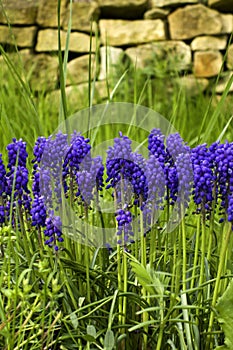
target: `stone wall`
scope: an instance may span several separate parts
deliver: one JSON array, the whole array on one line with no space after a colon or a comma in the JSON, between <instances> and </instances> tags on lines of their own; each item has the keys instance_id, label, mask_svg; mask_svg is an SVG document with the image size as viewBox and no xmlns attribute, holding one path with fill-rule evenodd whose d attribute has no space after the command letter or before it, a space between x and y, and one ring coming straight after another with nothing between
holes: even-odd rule
<instances>
[{"instance_id":1,"label":"stone wall","mask_svg":"<svg viewBox=\"0 0 233 350\"><path fill-rule=\"evenodd\" d=\"M163 62L166 70L176 71L179 75L181 85L186 87L192 92L196 91L196 82L203 91L207 88L210 81L218 75L222 66L223 70L222 78L217 86L217 92L221 93L233 71L233 44L229 43L230 37L233 30L233 0L73 0L72 9L72 22L69 48L70 52L67 70L67 95L78 92L83 88L87 88L90 46L91 46L92 77L97 76L96 84L100 94L106 97L105 80L108 73L113 74L117 64L127 59L138 68L147 70L148 66L154 68L154 75L161 68L157 62ZM16 44L20 53L20 59L33 90L45 89L49 91L56 90L59 85L59 78L57 52L58 48L57 13L57 0L2 0L2 8L0 8L0 41L3 46L11 55L12 61L19 65L19 56L15 52ZM61 36L61 47L65 51L70 14L70 0L61 0L60 22L62 27ZM92 46L89 40L92 35Z\"/></svg>"}]
</instances>

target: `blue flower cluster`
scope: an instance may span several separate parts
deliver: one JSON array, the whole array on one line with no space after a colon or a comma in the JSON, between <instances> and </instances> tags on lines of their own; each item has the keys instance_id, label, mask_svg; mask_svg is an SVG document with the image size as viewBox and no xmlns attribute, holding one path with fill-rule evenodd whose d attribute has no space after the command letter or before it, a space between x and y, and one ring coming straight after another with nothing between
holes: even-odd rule
<instances>
[{"instance_id":1,"label":"blue flower cluster","mask_svg":"<svg viewBox=\"0 0 233 350\"><path fill-rule=\"evenodd\" d=\"M102 163L102 158L98 156L98 157L94 158L90 158L89 157L88 162L84 162L80 168L80 169L76 174L76 180L78 187L78 191L76 194L77 196L81 196L82 201L88 206L89 206L94 196L94 191L99 192L97 191L102 191L104 185L103 178L104 171L104 167Z\"/></svg>"},{"instance_id":2,"label":"blue flower cluster","mask_svg":"<svg viewBox=\"0 0 233 350\"><path fill-rule=\"evenodd\" d=\"M222 144L217 141L208 147L205 143L192 149L184 143L179 134L163 135L160 129L153 129L148 137L148 158L132 150L132 141L120 132L118 137L114 139L114 143L107 151L105 164L100 156L93 158L91 154L91 147L89 139L76 132L72 134L69 141L67 134L59 132L53 137L40 137L36 140L33 152L34 156L32 162L32 175L28 170L28 157L25 141L13 139L7 147L8 157L8 164L6 168L0 153L0 225L8 224L11 215L11 224L20 229L20 222L17 217L19 212L30 222L32 226L44 231L45 244L58 250L59 243L63 242L62 231L62 198L63 194L77 206L81 203L87 209L91 208L99 196L100 191L111 189L111 193L114 198L117 243L123 245L134 240L132 227L134 220L138 221L137 215L141 212L144 219L143 223L145 232L149 231L158 218L159 213L166 205L170 206L176 204L176 208L187 208L191 199L196 204L196 213L201 213L208 219L212 213L219 213L220 221L227 220L233 223L233 143L226 142ZM131 211L133 205L135 209Z\"/></svg>"},{"instance_id":3,"label":"blue flower cluster","mask_svg":"<svg viewBox=\"0 0 233 350\"><path fill-rule=\"evenodd\" d=\"M148 191L145 174L144 173L145 161L141 155L136 153L132 152L131 145L131 140L127 136L123 136L120 132L120 137L114 139L114 145L107 150L107 157L106 164L107 176L106 182L109 183L106 188L113 188L114 190L115 199L119 202L128 202L131 197L126 195L131 191L130 185L133 189L132 191L135 196L135 202L133 203L138 203L142 206L143 201L147 198L147 193Z\"/></svg>"},{"instance_id":4,"label":"blue flower cluster","mask_svg":"<svg viewBox=\"0 0 233 350\"><path fill-rule=\"evenodd\" d=\"M214 191L215 200L219 199L221 203L221 208L227 215L228 221L233 222L233 144L228 142L223 143L225 144L215 143L209 147L210 155L211 155L212 167L215 181L214 186L215 186ZM224 217L220 220L223 221Z\"/></svg>"},{"instance_id":5,"label":"blue flower cluster","mask_svg":"<svg viewBox=\"0 0 233 350\"><path fill-rule=\"evenodd\" d=\"M6 169L2 159L2 154L0 154L0 196L2 196L6 191L6 185L7 187L6 178Z\"/></svg>"},{"instance_id":6,"label":"blue flower cluster","mask_svg":"<svg viewBox=\"0 0 233 350\"><path fill-rule=\"evenodd\" d=\"M191 155L193 167L194 186L193 193L194 202L196 203L198 211L206 211L210 212L212 207L212 203L214 198L213 195L213 188L215 180L212 157L211 158L210 151L206 144L196 146L192 151L192 155Z\"/></svg>"},{"instance_id":7,"label":"blue flower cluster","mask_svg":"<svg viewBox=\"0 0 233 350\"><path fill-rule=\"evenodd\" d=\"M27 167L27 162L28 154L26 150L26 143L20 139L18 141L14 138L11 143L7 146L8 156L8 164L7 166L8 170L7 172L2 160L2 154L0 164L1 180L0 192L1 204L1 208L0 221L3 223L9 219L10 212L10 208L12 208L12 215L11 219L14 224L18 226L20 225L19 220L16 215L17 209L22 213L23 211L27 215L29 214L31 205L31 199L30 192L28 188L29 173ZM13 203L10 202L13 198Z\"/></svg>"},{"instance_id":8,"label":"blue flower cluster","mask_svg":"<svg viewBox=\"0 0 233 350\"><path fill-rule=\"evenodd\" d=\"M133 237L134 236L132 228L132 216L131 212L127 210L120 209L116 211L117 229L117 236L118 238L117 243L121 245L123 244L124 246L128 243L132 243L134 242Z\"/></svg>"},{"instance_id":9,"label":"blue flower cluster","mask_svg":"<svg viewBox=\"0 0 233 350\"><path fill-rule=\"evenodd\" d=\"M45 223L46 227L44 231L44 234L47 239L46 238L45 244L49 246L50 247L54 247L55 251L58 251L59 247L58 248L57 242L63 242L62 231L62 225L61 220L59 216L54 216L52 213L48 218L47 216Z\"/></svg>"},{"instance_id":10,"label":"blue flower cluster","mask_svg":"<svg viewBox=\"0 0 233 350\"><path fill-rule=\"evenodd\" d=\"M32 226L43 227L45 226L46 218L47 217L45 203L44 205L44 200L42 196L39 197L37 194L34 198L34 199L31 210L32 222Z\"/></svg>"},{"instance_id":11,"label":"blue flower cluster","mask_svg":"<svg viewBox=\"0 0 233 350\"><path fill-rule=\"evenodd\" d=\"M14 137L12 140L12 143L7 146L6 148L8 151L8 167L12 172L13 167L17 166L26 167L26 165L28 154L26 150L26 142L22 141L22 139L21 139L17 141Z\"/></svg>"}]
</instances>

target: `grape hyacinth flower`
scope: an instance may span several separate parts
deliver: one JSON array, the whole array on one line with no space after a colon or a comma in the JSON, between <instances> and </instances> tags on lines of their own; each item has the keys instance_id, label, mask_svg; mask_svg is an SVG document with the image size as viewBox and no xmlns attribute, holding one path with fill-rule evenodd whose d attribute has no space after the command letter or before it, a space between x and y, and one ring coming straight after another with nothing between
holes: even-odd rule
<instances>
[{"instance_id":1,"label":"grape hyacinth flower","mask_svg":"<svg viewBox=\"0 0 233 350\"><path fill-rule=\"evenodd\" d=\"M215 168L216 176L216 187L215 191L216 199L219 198L221 202L220 203L221 212L223 208L226 213L229 221L231 222L233 217L232 215L233 211L232 212L233 184L233 143L225 142L223 145L218 142L214 142L209 148L211 152ZM225 221L221 217L220 222Z\"/></svg>"},{"instance_id":2,"label":"grape hyacinth flower","mask_svg":"<svg viewBox=\"0 0 233 350\"><path fill-rule=\"evenodd\" d=\"M71 137L71 143L65 155L65 159L63 164L63 168L68 174L68 168L79 170L80 165L84 158L89 154L90 154L91 147L89 143L91 141L87 138L85 139L80 133L74 132Z\"/></svg>"},{"instance_id":3,"label":"grape hyacinth flower","mask_svg":"<svg viewBox=\"0 0 233 350\"><path fill-rule=\"evenodd\" d=\"M47 140L48 139L42 136L43 137L38 137L36 141L33 149L33 153L35 158L32 161L33 165L33 169L36 170L39 165L40 161L41 161L46 144Z\"/></svg>"},{"instance_id":4,"label":"grape hyacinth flower","mask_svg":"<svg viewBox=\"0 0 233 350\"><path fill-rule=\"evenodd\" d=\"M215 165L216 171L216 191L218 196L221 200L221 207L226 208L227 206L228 196L233 190L233 144L227 142L223 144L214 144L210 146L211 154L214 154L213 160Z\"/></svg>"},{"instance_id":5,"label":"grape hyacinth flower","mask_svg":"<svg viewBox=\"0 0 233 350\"><path fill-rule=\"evenodd\" d=\"M26 142L22 141L22 139L21 139L17 141L15 137L11 140L14 141L6 147L6 148L8 152L8 167L10 172L12 172L12 168L16 166L16 165L19 166L26 168L26 163L28 155L27 151L26 150Z\"/></svg>"},{"instance_id":6,"label":"grape hyacinth flower","mask_svg":"<svg viewBox=\"0 0 233 350\"><path fill-rule=\"evenodd\" d=\"M29 212L31 207L31 200L30 191L28 188L28 181L29 173L27 168L23 166L18 165L16 168L16 166L12 166L6 176L7 182L7 192L8 198L12 198L11 197L13 193L14 204L13 202L13 208L16 208L16 203L18 204L20 208L24 208L27 212Z\"/></svg>"},{"instance_id":7,"label":"grape hyacinth flower","mask_svg":"<svg viewBox=\"0 0 233 350\"><path fill-rule=\"evenodd\" d=\"M49 137L47 140L43 138L39 138L35 147L34 150L35 159L33 159L35 172L34 173L33 189L34 193L40 196L43 195L45 204L48 210L57 210L61 202L62 184L62 166L64 159L68 146L67 139L67 135L59 131L55 136L55 138Z\"/></svg>"},{"instance_id":8,"label":"grape hyacinth flower","mask_svg":"<svg viewBox=\"0 0 233 350\"><path fill-rule=\"evenodd\" d=\"M20 197L25 193L29 194L30 192L28 188L28 177L29 173L27 168L22 166L17 166L19 167L12 167L12 172L7 174L7 182L8 194L10 195L12 191L13 189L14 191L14 198Z\"/></svg>"},{"instance_id":9,"label":"grape hyacinth flower","mask_svg":"<svg viewBox=\"0 0 233 350\"><path fill-rule=\"evenodd\" d=\"M7 195L7 184L6 173L6 169L2 159L2 154L0 154L0 223L4 223L6 219L7 215L6 205Z\"/></svg>"},{"instance_id":10,"label":"grape hyacinth flower","mask_svg":"<svg viewBox=\"0 0 233 350\"><path fill-rule=\"evenodd\" d=\"M190 148L184 141L181 137L179 133L175 133L173 134L169 134L166 139L166 146L167 150L174 161L176 161L177 157L178 157L182 154L190 153Z\"/></svg>"},{"instance_id":11,"label":"grape hyacinth flower","mask_svg":"<svg viewBox=\"0 0 233 350\"><path fill-rule=\"evenodd\" d=\"M164 172L156 156L151 154L146 162L145 167L145 176L147 180L148 193L148 197L143 208L144 228L144 232L149 232L153 225L159 217L159 210L163 210L163 204L165 197L166 186L166 182Z\"/></svg>"},{"instance_id":12,"label":"grape hyacinth flower","mask_svg":"<svg viewBox=\"0 0 233 350\"><path fill-rule=\"evenodd\" d=\"M32 191L34 195L40 195L40 178L39 165L41 161L46 144L47 140L45 137L38 137L36 141L33 149L34 159L32 160L33 168L33 173L32 171L33 178Z\"/></svg>"},{"instance_id":13,"label":"grape hyacinth flower","mask_svg":"<svg viewBox=\"0 0 233 350\"><path fill-rule=\"evenodd\" d=\"M146 178L144 174L144 166L143 168L144 161L141 155L132 152L131 147L132 142L127 136L123 136L120 132L120 137L114 139L114 145L107 150L107 159L106 163L107 175L108 176L106 182L109 183L106 188L113 188L115 191L116 198L118 202L122 203L126 202L128 205L130 200L128 192L133 192L135 196L135 204L141 203L147 196ZM132 186L133 190L130 190ZM141 200L138 200L140 196Z\"/></svg>"},{"instance_id":14,"label":"grape hyacinth flower","mask_svg":"<svg viewBox=\"0 0 233 350\"><path fill-rule=\"evenodd\" d=\"M6 148L8 152L8 166L7 166L9 170L6 175L6 183L7 181L6 192L8 198L12 198L11 197L13 193L14 204L12 202L14 210L17 204L21 209L23 208L29 212L31 203L30 192L28 188L28 171L26 165L28 154L26 150L26 143L21 139L17 141L14 137L12 140L13 142L9 144ZM8 209L10 206L10 202L6 203ZM15 222L13 217L12 219L14 223Z\"/></svg>"},{"instance_id":15,"label":"grape hyacinth flower","mask_svg":"<svg viewBox=\"0 0 233 350\"><path fill-rule=\"evenodd\" d=\"M108 178L107 178L106 182L110 182L107 188L115 188L116 184L124 177L128 177L132 175L133 164L132 155L131 145L132 141L128 137L124 136L120 132L120 138L114 138L114 146L109 148L107 151L107 156L106 165Z\"/></svg>"},{"instance_id":16,"label":"grape hyacinth flower","mask_svg":"<svg viewBox=\"0 0 233 350\"><path fill-rule=\"evenodd\" d=\"M93 192L94 190L98 191L102 191L103 185L103 179L104 167L102 163L102 158L98 156L99 157L88 159L88 165L86 162L82 163L82 168L85 168L82 170L78 171L76 175L76 179L78 186L78 191L76 195L81 197L82 201L84 201L87 206L89 206L93 197Z\"/></svg>"},{"instance_id":17,"label":"grape hyacinth flower","mask_svg":"<svg viewBox=\"0 0 233 350\"><path fill-rule=\"evenodd\" d=\"M7 214L6 216L7 212L6 214L6 209L4 205L0 205L0 224L6 223L5 222L6 218Z\"/></svg>"},{"instance_id":18,"label":"grape hyacinth flower","mask_svg":"<svg viewBox=\"0 0 233 350\"><path fill-rule=\"evenodd\" d=\"M211 211L212 203L213 199L214 199L213 195L213 191L214 185L216 178L214 174L213 167L213 162L206 144L202 144L204 145L199 145L192 150L191 157L193 166L194 186L193 193L193 197L194 201L197 206L197 212L200 212L202 210L209 212Z\"/></svg>"},{"instance_id":19,"label":"grape hyacinth flower","mask_svg":"<svg viewBox=\"0 0 233 350\"><path fill-rule=\"evenodd\" d=\"M57 251L59 250L58 243L60 243L64 241L64 240L62 237L62 233L61 228L62 230L62 225L61 220L59 216L54 216L52 212L51 212L49 216L46 220L45 223L46 227L44 231L44 234L47 239L46 238L45 244L49 246L50 248L54 247L54 250Z\"/></svg>"},{"instance_id":20,"label":"grape hyacinth flower","mask_svg":"<svg viewBox=\"0 0 233 350\"><path fill-rule=\"evenodd\" d=\"M32 205L31 212L32 222L32 226L44 227L45 226L46 218L46 208L44 203L44 199L41 195L40 197L36 195L34 198Z\"/></svg>"},{"instance_id":21,"label":"grape hyacinth flower","mask_svg":"<svg viewBox=\"0 0 233 350\"><path fill-rule=\"evenodd\" d=\"M18 166L16 169L16 167L12 167L11 171L13 171L7 174L7 193L10 199L13 191L13 197L15 202L14 204L14 208L17 201L17 203L20 207L25 209L26 211L30 211L31 203L30 190L29 192L28 185L28 169L22 166Z\"/></svg>"},{"instance_id":22,"label":"grape hyacinth flower","mask_svg":"<svg viewBox=\"0 0 233 350\"><path fill-rule=\"evenodd\" d=\"M145 164L146 166L146 161L141 154L135 153L134 152L132 156L134 165L132 171L132 178L131 182L133 186L133 190L136 197L134 203L135 204L139 205L141 209L142 210L146 200L147 200L148 194L148 178L146 174L146 169Z\"/></svg>"},{"instance_id":23,"label":"grape hyacinth flower","mask_svg":"<svg viewBox=\"0 0 233 350\"><path fill-rule=\"evenodd\" d=\"M176 165L176 159L181 153L185 154L189 148L184 142L178 133L172 134L168 136L166 142L166 147L165 144L165 136L162 134L160 129L153 129L150 134L148 140L148 144L149 154L155 156L157 160L160 164L164 172L165 177L166 181L167 190L169 191L167 198L166 198L171 205L174 205L177 199L179 182Z\"/></svg>"},{"instance_id":24,"label":"grape hyacinth flower","mask_svg":"<svg viewBox=\"0 0 233 350\"><path fill-rule=\"evenodd\" d=\"M134 243L134 241L132 237L134 236L132 228L132 215L130 211L122 209L118 209L116 213L117 227L117 234L118 238L117 243L121 245L122 244L124 245L128 243ZM123 237L123 241L122 239Z\"/></svg>"},{"instance_id":25,"label":"grape hyacinth flower","mask_svg":"<svg viewBox=\"0 0 233 350\"><path fill-rule=\"evenodd\" d=\"M171 156L165 145L165 137L162 133L160 129L153 129L150 134L148 138L148 145L149 155L153 155L157 160L162 168L165 176L167 189L169 190L169 198L167 198L172 205L176 201L176 197L178 185L178 181L176 169L174 165L174 161ZM172 138L170 139L170 147L171 145Z\"/></svg>"},{"instance_id":26,"label":"grape hyacinth flower","mask_svg":"<svg viewBox=\"0 0 233 350\"><path fill-rule=\"evenodd\" d=\"M166 151L164 142L165 138L160 129L153 129L150 134L148 138L148 146L149 154L151 154L155 156L163 169L164 167L168 156Z\"/></svg>"},{"instance_id":27,"label":"grape hyacinth flower","mask_svg":"<svg viewBox=\"0 0 233 350\"><path fill-rule=\"evenodd\" d=\"M1 197L5 194L6 190L7 183L6 180L6 171L5 166L2 159L2 154L0 154L0 197Z\"/></svg>"},{"instance_id":28,"label":"grape hyacinth flower","mask_svg":"<svg viewBox=\"0 0 233 350\"><path fill-rule=\"evenodd\" d=\"M80 134L75 131L71 136L71 142L65 155L64 161L63 164L63 175L62 173L63 180L63 184L64 192L67 193L69 189L69 187L72 192L74 190L73 186L74 186L77 172L80 170L80 165L84 159L85 157L90 157L90 153L91 147L89 143L90 141L87 137L86 139ZM68 175L69 177L69 184L68 181ZM86 158L86 162L87 162L87 158Z\"/></svg>"},{"instance_id":29,"label":"grape hyacinth flower","mask_svg":"<svg viewBox=\"0 0 233 350\"><path fill-rule=\"evenodd\" d=\"M28 178L29 174L26 165L28 154L26 150L26 142L22 141L21 139L17 141L14 137L12 140L13 142L7 146L8 154L8 165L9 171L6 175L7 183L7 194L10 198L13 191L13 197L15 202L13 206L15 208L16 203L22 208L28 211L30 210L31 202L30 192L28 188Z\"/></svg>"}]
</instances>

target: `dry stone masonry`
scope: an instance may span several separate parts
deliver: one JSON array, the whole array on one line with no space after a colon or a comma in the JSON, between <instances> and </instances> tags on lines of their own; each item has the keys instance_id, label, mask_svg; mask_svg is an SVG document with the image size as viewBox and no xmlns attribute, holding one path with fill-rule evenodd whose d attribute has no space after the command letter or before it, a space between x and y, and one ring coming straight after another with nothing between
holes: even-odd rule
<instances>
[{"instance_id":1,"label":"dry stone masonry","mask_svg":"<svg viewBox=\"0 0 233 350\"><path fill-rule=\"evenodd\" d=\"M185 88L191 94L195 94L199 91L205 91L212 80L217 77L223 67L223 72L216 89L217 93L222 93L229 79L233 73L233 43L229 42L233 29L233 0L74 0L71 9L69 0L61 0L60 17L61 33L61 48L65 50L69 25L71 22L71 31L69 45L70 54L67 69L67 94L73 99L88 89L88 70L91 62L91 77L96 80L96 88L103 99L107 98L105 79L117 73L117 65L123 62L129 62L140 70L149 70L156 76L162 74L161 68L175 73L176 78L179 82L180 86ZM32 89L50 91L52 100L59 93L55 90L59 85L58 58L57 59L58 40L57 0L3 0L0 9L0 42L12 58L13 62L19 66L19 53L21 57L20 61L29 77ZM0 57L0 66L4 69L3 58Z\"/></svg>"}]
</instances>

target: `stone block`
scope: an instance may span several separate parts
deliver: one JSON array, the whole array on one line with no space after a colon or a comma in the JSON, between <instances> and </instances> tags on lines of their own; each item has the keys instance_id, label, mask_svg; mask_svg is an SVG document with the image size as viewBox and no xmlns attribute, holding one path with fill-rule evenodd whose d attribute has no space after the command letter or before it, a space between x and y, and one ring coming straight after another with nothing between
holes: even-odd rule
<instances>
[{"instance_id":1,"label":"stone block","mask_svg":"<svg viewBox=\"0 0 233 350\"><path fill-rule=\"evenodd\" d=\"M191 49L188 45L181 41L163 41L161 42L155 42L148 44L141 45L136 47L128 48L125 52L130 58L133 63L137 65L138 68L145 68L152 67L152 70L156 65L160 67L162 62L164 70L170 70L177 71L189 69L191 65Z\"/></svg>"},{"instance_id":2,"label":"stone block","mask_svg":"<svg viewBox=\"0 0 233 350\"><path fill-rule=\"evenodd\" d=\"M177 83L180 87L186 91L189 96L195 96L205 91L207 88L209 84L209 80L205 78L197 78L193 75L187 75L183 77L180 77L177 79Z\"/></svg>"},{"instance_id":3,"label":"stone block","mask_svg":"<svg viewBox=\"0 0 233 350\"><path fill-rule=\"evenodd\" d=\"M81 83L83 84L73 85L67 86L65 89L66 93L68 109L72 111L72 112L80 110L88 107L88 83ZM95 81L93 102L94 104L102 102L107 99L108 95L107 88L105 81ZM46 99L49 105L51 104L55 105L55 108L59 109L60 95L60 90L55 90L46 95Z\"/></svg>"},{"instance_id":4,"label":"stone block","mask_svg":"<svg viewBox=\"0 0 233 350\"><path fill-rule=\"evenodd\" d=\"M184 40L193 38L197 36L204 35L210 35L221 34L223 26L221 14L214 10L210 9L204 5L198 4L199 5L188 6L178 9L168 16L168 20L170 29L170 35L173 40L178 39Z\"/></svg>"},{"instance_id":5,"label":"stone block","mask_svg":"<svg viewBox=\"0 0 233 350\"><path fill-rule=\"evenodd\" d=\"M217 93L222 94L225 90L227 86L228 81L229 81L233 74L232 70L231 72L227 71L229 72L225 72L220 79L217 85L215 90L216 92ZM233 84L231 84L231 88L230 86L229 92L233 92Z\"/></svg>"},{"instance_id":6,"label":"stone block","mask_svg":"<svg viewBox=\"0 0 233 350\"><path fill-rule=\"evenodd\" d=\"M122 20L100 20L99 25L100 25L101 41L104 44L106 44L106 39L109 46L120 46L141 44L158 40L165 40L165 30L163 21L158 19L159 20L136 20L132 21Z\"/></svg>"},{"instance_id":7,"label":"stone block","mask_svg":"<svg viewBox=\"0 0 233 350\"><path fill-rule=\"evenodd\" d=\"M58 20L57 11L58 1L56 0L40 0L39 3L38 11L37 16L37 23L42 27L46 27L57 28L58 24ZM66 7L67 3L66 0L61 0L60 17L60 22L63 23L64 21L65 16L66 12Z\"/></svg>"},{"instance_id":8,"label":"stone block","mask_svg":"<svg viewBox=\"0 0 233 350\"><path fill-rule=\"evenodd\" d=\"M73 85L85 82L87 82L89 78L89 55L84 55L80 57L79 57L68 62L67 67L67 80L66 85ZM91 79L93 79L95 72L96 68L95 63L95 56L93 53L91 56Z\"/></svg>"},{"instance_id":9,"label":"stone block","mask_svg":"<svg viewBox=\"0 0 233 350\"><path fill-rule=\"evenodd\" d=\"M0 13L0 23L3 24L7 24L9 23L15 25L13 24L28 25L32 25L36 23L37 12L38 6L38 2L33 0L2 0L2 5Z\"/></svg>"},{"instance_id":10,"label":"stone block","mask_svg":"<svg viewBox=\"0 0 233 350\"><path fill-rule=\"evenodd\" d=\"M53 56L45 54L41 54L35 55L30 53L30 54L25 53L25 55L22 55L23 62L26 72L30 72L29 79L30 84L32 89L37 91L55 89L57 84L58 74L58 65L59 65L57 56Z\"/></svg>"},{"instance_id":11,"label":"stone block","mask_svg":"<svg viewBox=\"0 0 233 350\"><path fill-rule=\"evenodd\" d=\"M194 54L194 75L197 77L210 77L217 76L219 73L223 62L223 58L221 53L218 51L214 50L210 50L208 51L196 51Z\"/></svg>"},{"instance_id":12,"label":"stone block","mask_svg":"<svg viewBox=\"0 0 233 350\"><path fill-rule=\"evenodd\" d=\"M39 31L38 34L36 48L36 52L57 51L58 49L58 35L57 30L53 29L45 29ZM89 52L90 48L90 36L83 33L74 32L70 34L69 50L76 52L85 53ZM67 33L65 31L61 31L61 47L64 52L65 49ZM93 53L96 49L96 42L93 37L92 47Z\"/></svg>"},{"instance_id":13,"label":"stone block","mask_svg":"<svg viewBox=\"0 0 233 350\"><path fill-rule=\"evenodd\" d=\"M153 8L149 10L144 13L144 19L165 19L168 15L170 12L170 11L166 9L157 8Z\"/></svg>"},{"instance_id":14,"label":"stone block","mask_svg":"<svg viewBox=\"0 0 233 350\"><path fill-rule=\"evenodd\" d=\"M231 44L228 49L227 56L227 65L228 69L229 69L233 70L233 44Z\"/></svg>"},{"instance_id":15,"label":"stone block","mask_svg":"<svg viewBox=\"0 0 233 350\"><path fill-rule=\"evenodd\" d=\"M193 51L197 51L216 50L222 50L226 49L227 43L227 36L221 36L217 37L211 36L199 36L201 37L196 37L191 43L191 48Z\"/></svg>"},{"instance_id":16,"label":"stone block","mask_svg":"<svg viewBox=\"0 0 233 350\"><path fill-rule=\"evenodd\" d=\"M19 47L27 47L29 48L34 46L35 37L36 35L37 27L33 26L27 27L13 27L13 26L9 28L8 26L0 25L0 33L1 43L7 43L5 44L15 45L15 44Z\"/></svg>"},{"instance_id":17,"label":"stone block","mask_svg":"<svg viewBox=\"0 0 233 350\"><path fill-rule=\"evenodd\" d=\"M221 32L225 34L225 33L227 34L231 34L233 31L233 15L229 14L223 14L221 15L222 19L222 28Z\"/></svg>"},{"instance_id":18,"label":"stone block","mask_svg":"<svg viewBox=\"0 0 233 350\"><path fill-rule=\"evenodd\" d=\"M19 51L18 53L13 53L7 54L13 64L17 65L17 71L21 76L24 81L27 80L31 87L32 91L38 91L54 89L56 88L58 76L58 57L54 56L43 54L34 55L29 49ZM1 62L1 66L4 68Z\"/></svg>"},{"instance_id":19,"label":"stone block","mask_svg":"<svg viewBox=\"0 0 233 350\"><path fill-rule=\"evenodd\" d=\"M92 26L92 33L96 33L95 32L97 28L97 25L96 20L97 22L100 12L100 10L96 1L91 1L91 3L87 2L80 2L80 1L72 4L72 30L79 30L83 32L88 32L88 34L91 30L91 24ZM63 27L66 31L68 28L68 24L70 16L70 3L65 13L64 19L63 22Z\"/></svg>"},{"instance_id":20,"label":"stone block","mask_svg":"<svg viewBox=\"0 0 233 350\"><path fill-rule=\"evenodd\" d=\"M116 73L116 65L120 63L123 56L123 50L119 48L102 46L100 49L100 71L98 79L103 80L110 76L114 76Z\"/></svg>"}]
</instances>

